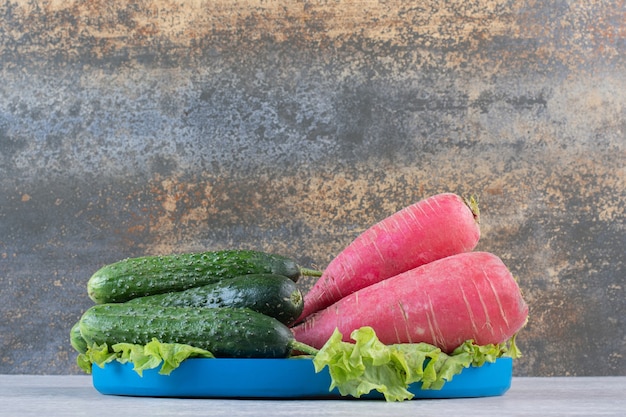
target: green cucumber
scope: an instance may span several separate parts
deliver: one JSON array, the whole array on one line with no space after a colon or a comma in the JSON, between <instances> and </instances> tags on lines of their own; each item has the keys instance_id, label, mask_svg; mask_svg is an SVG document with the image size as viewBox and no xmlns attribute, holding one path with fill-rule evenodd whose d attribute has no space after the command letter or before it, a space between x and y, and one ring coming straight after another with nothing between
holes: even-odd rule
<instances>
[{"instance_id":1,"label":"green cucumber","mask_svg":"<svg viewBox=\"0 0 626 417\"><path fill-rule=\"evenodd\" d=\"M163 343L173 343L186 344L210 351L216 357L253 358L285 358L295 349L306 352L300 343L296 341L290 329L276 319L248 309L223 307L210 309L186 307L165 307L150 305L123 303L94 305L83 314L80 320L80 333L89 346L106 344L110 347L118 343L126 343L145 345L154 338ZM315 350L308 347L309 351Z\"/></svg>"},{"instance_id":2,"label":"green cucumber","mask_svg":"<svg viewBox=\"0 0 626 417\"><path fill-rule=\"evenodd\" d=\"M269 273L285 276L296 282L301 275L320 276L321 272L299 267L294 260L280 255L250 250L224 250L207 252L178 254L159 256L149 256L125 259L105 266L94 273L89 280L87 286L89 296L96 304L124 302L137 297L181 290L208 284L237 276L250 274Z\"/></svg>"},{"instance_id":3,"label":"green cucumber","mask_svg":"<svg viewBox=\"0 0 626 417\"><path fill-rule=\"evenodd\" d=\"M192 307L215 308L223 307L246 308L275 318L287 325L292 324L302 313L304 303L302 294L294 282L285 276L272 274L253 274L244 275L202 286L190 288L182 291L164 293L135 298L126 302L132 304L146 304L158 305L166 307Z\"/></svg>"},{"instance_id":4,"label":"green cucumber","mask_svg":"<svg viewBox=\"0 0 626 417\"><path fill-rule=\"evenodd\" d=\"M70 341L71 345L77 352L82 353L86 353L88 347L87 343L80 333L80 327L79 329L80 322L76 322L73 326L70 331Z\"/></svg>"}]
</instances>

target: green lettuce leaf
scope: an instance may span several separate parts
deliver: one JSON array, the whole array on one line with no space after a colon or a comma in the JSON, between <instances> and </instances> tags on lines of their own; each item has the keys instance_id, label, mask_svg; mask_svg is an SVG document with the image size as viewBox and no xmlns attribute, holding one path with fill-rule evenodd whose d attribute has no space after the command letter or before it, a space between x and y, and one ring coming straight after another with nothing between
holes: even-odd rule
<instances>
[{"instance_id":1,"label":"green lettuce leaf","mask_svg":"<svg viewBox=\"0 0 626 417\"><path fill-rule=\"evenodd\" d=\"M159 374L168 375L188 358L214 358L213 354L206 350L184 344L172 343L161 343L155 338L145 345L139 345L127 343L116 343L109 348L106 343L101 345L95 344L89 346L86 353L77 356L77 365L89 375L93 364L102 368L105 364L115 360L121 363L132 363L134 371L142 376L144 370L157 368L161 364Z\"/></svg>"},{"instance_id":2,"label":"green lettuce leaf","mask_svg":"<svg viewBox=\"0 0 626 417\"><path fill-rule=\"evenodd\" d=\"M421 383L421 389L440 389L456 375L469 366L481 366L487 362L494 362L498 357L514 355L519 357L519 351L512 340L512 349L506 344L478 346L470 340L465 342L449 355L432 345L424 343L384 345L380 341L371 327L363 327L352 332L351 337L355 343L342 341L342 335L337 329L313 359L315 371L318 372L327 367L331 377L331 385L329 390L338 389L341 395L349 395L357 398L374 390L382 393L387 401L399 401L411 399L414 395L407 390L411 383Z\"/></svg>"}]
</instances>

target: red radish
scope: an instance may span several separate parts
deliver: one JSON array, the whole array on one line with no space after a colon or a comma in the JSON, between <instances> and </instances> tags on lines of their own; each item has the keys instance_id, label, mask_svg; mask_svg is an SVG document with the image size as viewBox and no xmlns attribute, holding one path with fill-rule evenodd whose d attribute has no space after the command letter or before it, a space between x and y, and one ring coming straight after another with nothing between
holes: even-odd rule
<instances>
[{"instance_id":1,"label":"red radish","mask_svg":"<svg viewBox=\"0 0 626 417\"><path fill-rule=\"evenodd\" d=\"M360 235L330 262L322 275L304 298L304 310L297 321L301 321L309 315L330 305L353 292L424 264L455 254L473 250L478 242L480 235L478 206L474 200L467 202L456 194L442 193L420 201L399 211L369 228Z\"/></svg>"},{"instance_id":2,"label":"red radish","mask_svg":"<svg viewBox=\"0 0 626 417\"><path fill-rule=\"evenodd\" d=\"M523 299L517 283L500 258L488 252L470 252L455 255L424 265L358 291L342 299L333 305L314 314L292 329L296 340L319 349L328 340L336 328L341 332L345 341L349 341L352 331L364 326L371 326L384 344L425 342L436 346L449 353L465 341L471 339L478 345L504 343L525 325L528 315L528 306Z\"/></svg>"}]
</instances>

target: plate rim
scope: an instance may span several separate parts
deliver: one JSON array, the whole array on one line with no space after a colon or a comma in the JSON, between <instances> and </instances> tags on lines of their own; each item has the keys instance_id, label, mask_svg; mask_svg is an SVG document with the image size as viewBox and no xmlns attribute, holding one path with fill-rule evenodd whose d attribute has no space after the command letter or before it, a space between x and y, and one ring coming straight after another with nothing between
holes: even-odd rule
<instances>
[{"instance_id":1,"label":"plate rim","mask_svg":"<svg viewBox=\"0 0 626 417\"><path fill-rule=\"evenodd\" d=\"M132 364L115 361L106 364L101 368L95 364L92 369L92 382L96 390L105 395L189 398L307 399L322 398L354 398L341 395L336 388L330 391L331 379L326 367L316 374L311 356L279 359L239 358L190 358L184 361L169 375L159 375L159 367L143 371L143 376L139 376L134 370ZM512 358L501 357L492 363L486 363L479 367L470 366L445 383L441 390L421 389L421 383L410 384L408 390L414 395L414 399L433 398L459 398L496 396L503 395L511 386L513 362ZM364 399L375 399L384 398L383 394L374 391L360 397ZM220 378L206 378L207 373L219 373Z\"/></svg>"}]
</instances>

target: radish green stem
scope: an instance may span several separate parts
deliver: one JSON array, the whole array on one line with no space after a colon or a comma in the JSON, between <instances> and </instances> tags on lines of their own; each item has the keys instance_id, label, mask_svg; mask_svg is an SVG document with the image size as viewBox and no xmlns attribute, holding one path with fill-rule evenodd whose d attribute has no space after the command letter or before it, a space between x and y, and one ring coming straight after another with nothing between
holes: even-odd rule
<instances>
[{"instance_id":1,"label":"radish green stem","mask_svg":"<svg viewBox=\"0 0 626 417\"><path fill-rule=\"evenodd\" d=\"M480 224L480 214L478 198L477 196L471 196L468 198L463 198L465 203L470 209L474 217L477 224Z\"/></svg>"}]
</instances>

